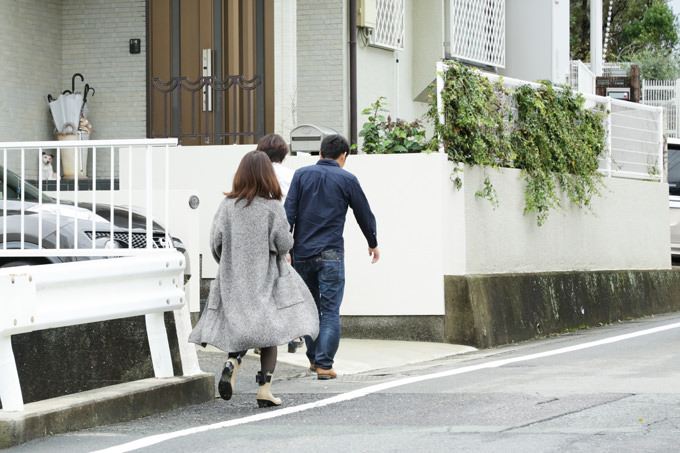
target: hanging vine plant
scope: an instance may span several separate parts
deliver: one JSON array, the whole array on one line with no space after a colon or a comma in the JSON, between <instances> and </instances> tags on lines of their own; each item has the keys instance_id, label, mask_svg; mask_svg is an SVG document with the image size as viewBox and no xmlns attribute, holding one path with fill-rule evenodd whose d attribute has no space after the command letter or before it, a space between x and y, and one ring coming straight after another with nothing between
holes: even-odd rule
<instances>
[{"instance_id":1,"label":"hanging vine plant","mask_svg":"<svg viewBox=\"0 0 680 453\"><path fill-rule=\"evenodd\" d=\"M542 82L539 88L526 84L509 93L502 85L502 80L494 85L477 70L456 62L450 62L444 77L445 83L441 94L445 121L441 124L435 96L431 96L428 117L434 123L435 141L441 141L450 160L474 166L519 168L526 183L524 214L536 213L538 225L542 225L552 209L560 208L563 195L579 207L590 208L592 196L600 194L601 176L598 172L599 157L606 151L604 120L606 111L584 109L584 98L567 87L556 88L549 82ZM487 175L483 189L476 193L498 204L493 187ZM452 178L459 188L462 181L456 170ZM517 109L512 113L511 106Z\"/></svg>"}]
</instances>

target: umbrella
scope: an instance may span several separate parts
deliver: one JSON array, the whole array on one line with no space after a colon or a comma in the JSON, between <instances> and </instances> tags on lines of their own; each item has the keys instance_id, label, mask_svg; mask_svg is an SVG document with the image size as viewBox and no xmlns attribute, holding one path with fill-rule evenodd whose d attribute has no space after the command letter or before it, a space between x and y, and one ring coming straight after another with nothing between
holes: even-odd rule
<instances>
[{"instance_id":1,"label":"umbrella","mask_svg":"<svg viewBox=\"0 0 680 453\"><path fill-rule=\"evenodd\" d=\"M49 102L50 109L58 132L61 133L66 133L66 129L71 126L72 130L71 133L75 133L77 130L83 104L83 95L78 93L76 94L60 94L57 99Z\"/></svg>"}]
</instances>

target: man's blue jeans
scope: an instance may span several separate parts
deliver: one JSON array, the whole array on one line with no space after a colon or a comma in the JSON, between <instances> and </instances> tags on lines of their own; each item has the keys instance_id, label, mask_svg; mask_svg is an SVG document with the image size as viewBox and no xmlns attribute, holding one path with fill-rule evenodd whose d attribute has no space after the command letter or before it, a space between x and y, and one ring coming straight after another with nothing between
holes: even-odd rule
<instances>
[{"instance_id":1,"label":"man's blue jeans","mask_svg":"<svg viewBox=\"0 0 680 453\"><path fill-rule=\"evenodd\" d=\"M339 312L344 292L345 279L344 260L344 250L326 250L319 255L301 260L293 259L293 266L305 282L315 300L319 314L319 337L315 340L308 336L305 337L307 352L307 356L312 364L323 369L332 369L334 361L334 357L338 349L341 332Z\"/></svg>"}]
</instances>

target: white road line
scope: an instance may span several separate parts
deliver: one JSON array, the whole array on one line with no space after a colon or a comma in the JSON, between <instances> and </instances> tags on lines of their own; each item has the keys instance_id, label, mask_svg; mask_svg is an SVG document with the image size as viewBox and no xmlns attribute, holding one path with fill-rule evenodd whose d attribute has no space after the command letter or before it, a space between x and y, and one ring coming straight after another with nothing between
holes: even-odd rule
<instances>
[{"instance_id":1,"label":"white road line","mask_svg":"<svg viewBox=\"0 0 680 453\"><path fill-rule=\"evenodd\" d=\"M279 417L354 399L385 390L428 380L451 376L491 368L495 368L514 363L528 361L567 353L595 347L674 329L680 327L680 322L667 325L581 344L518 357L499 360L421 376L406 378L386 383L379 384L314 402L292 407L284 408L264 413L217 423L148 437L94 452L95 453L122 453L132 451L173 439L213 430L245 424Z\"/></svg>"}]
</instances>

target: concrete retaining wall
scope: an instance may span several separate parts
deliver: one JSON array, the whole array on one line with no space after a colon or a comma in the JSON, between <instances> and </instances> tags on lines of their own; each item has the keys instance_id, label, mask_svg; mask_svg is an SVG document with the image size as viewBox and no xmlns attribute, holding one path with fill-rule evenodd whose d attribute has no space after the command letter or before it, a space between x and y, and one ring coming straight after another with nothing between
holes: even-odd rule
<instances>
[{"instance_id":1,"label":"concrete retaining wall","mask_svg":"<svg viewBox=\"0 0 680 453\"><path fill-rule=\"evenodd\" d=\"M345 316L341 317L343 337L443 342L485 348L522 341L550 335L658 314L680 311L680 270L661 270L657 271L614 271L471 275L463 276L446 276L444 282L447 313L443 316Z\"/></svg>"},{"instance_id":2,"label":"concrete retaining wall","mask_svg":"<svg viewBox=\"0 0 680 453\"><path fill-rule=\"evenodd\" d=\"M465 344L483 348L501 345L581 328L593 327L614 322L680 310L680 271L617 271L490 275L446 276L445 282L446 292L445 342Z\"/></svg>"}]
</instances>

